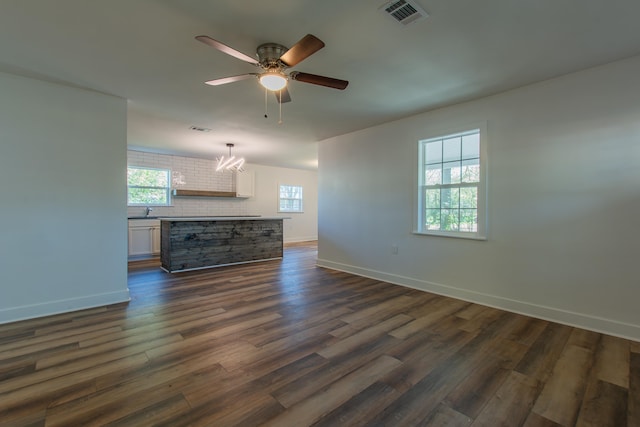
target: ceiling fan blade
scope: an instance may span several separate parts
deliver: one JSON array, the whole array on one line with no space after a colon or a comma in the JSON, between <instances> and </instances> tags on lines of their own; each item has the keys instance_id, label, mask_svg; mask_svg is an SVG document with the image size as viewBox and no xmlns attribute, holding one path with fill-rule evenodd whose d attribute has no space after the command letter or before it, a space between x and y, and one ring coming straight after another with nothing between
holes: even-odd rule
<instances>
[{"instance_id":1,"label":"ceiling fan blade","mask_svg":"<svg viewBox=\"0 0 640 427\"><path fill-rule=\"evenodd\" d=\"M290 78L294 80L317 85L343 90L347 87L349 83L348 81L317 75L301 72L290 72Z\"/></svg>"},{"instance_id":2,"label":"ceiling fan blade","mask_svg":"<svg viewBox=\"0 0 640 427\"><path fill-rule=\"evenodd\" d=\"M256 73L250 73L248 74L238 75L206 81L205 83L209 85L216 86L230 83L256 77L259 75Z\"/></svg>"},{"instance_id":3,"label":"ceiling fan blade","mask_svg":"<svg viewBox=\"0 0 640 427\"><path fill-rule=\"evenodd\" d=\"M222 52L232 56L243 61L250 63L254 65L259 65L259 63L256 59L249 56L226 45L205 35L195 36L196 40L215 48Z\"/></svg>"},{"instance_id":4,"label":"ceiling fan blade","mask_svg":"<svg viewBox=\"0 0 640 427\"><path fill-rule=\"evenodd\" d=\"M275 91L274 94L276 98L279 103L286 103L291 102L291 98L287 86L280 91Z\"/></svg>"},{"instance_id":5,"label":"ceiling fan blade","mask_svg":"<svg viewBox=\"0 0 640 427\"><path fill-rule=\"evenodd\" d=\"M289 67L294 66L302 61L325 46L324 42L310 34L308 34L299 41L280 57L280 60Z\"/></svg>"}]
</instances>

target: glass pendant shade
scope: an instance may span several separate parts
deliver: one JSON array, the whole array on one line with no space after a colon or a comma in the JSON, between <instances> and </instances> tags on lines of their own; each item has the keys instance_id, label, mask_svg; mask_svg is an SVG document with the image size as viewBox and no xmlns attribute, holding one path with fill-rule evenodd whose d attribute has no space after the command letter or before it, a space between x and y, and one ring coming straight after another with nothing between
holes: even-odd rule
<instances>
[{"instance_id":1,"label":"glass pendant shade","mask_svg":"<svg viewBox=\"0 0 640 427\"><path fill-rule=\"evenodd\" d=\"M283 74L279 73L275 73L266 73L261 76L259 80L262 86L269 90L274 91L278 91L286 87L287 83L287 79Z\"/></svg>"}]
</instances>

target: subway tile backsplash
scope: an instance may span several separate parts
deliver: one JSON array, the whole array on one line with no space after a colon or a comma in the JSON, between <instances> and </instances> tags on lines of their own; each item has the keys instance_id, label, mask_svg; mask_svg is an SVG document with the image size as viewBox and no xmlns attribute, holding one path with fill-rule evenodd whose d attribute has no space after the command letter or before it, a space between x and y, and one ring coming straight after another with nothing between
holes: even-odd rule
<instances>
[{"instance_id":1,"label":"subway tile backsplash","mask_svg":"<svg viewBox=\"0 0 640 427\"><path fill-rule=\"evenodd\" d=\"M127 166L135 166L170 169L172 174L172 188L181 188L193 190L235 191L234 173L228 172L215 172L215 161L211 160L128 150L127 155ZM249 215L246 199L223 198L186 197L172 197L172 206L154 206L151 216L184 216ZM137 216L144 215L145 207L128 207L128 216Z\"/></svg>"}]
</instances>

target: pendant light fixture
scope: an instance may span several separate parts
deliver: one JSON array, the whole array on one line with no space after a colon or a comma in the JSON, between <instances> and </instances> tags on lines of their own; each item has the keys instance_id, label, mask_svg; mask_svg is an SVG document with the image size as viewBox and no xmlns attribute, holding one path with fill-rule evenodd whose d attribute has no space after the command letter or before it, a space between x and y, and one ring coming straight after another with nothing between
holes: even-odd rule
<instances>
[{"instance_id":1,"label":"pendant light fixture","mask_svg":"<svg viewBox=\"0 0 640 427\"><path fill-rule=\"evenodd\" d=\"M217 161L216 172L233 171L240 172L244 171L243 166L245 162L245 158L237 158L231 154L231 150L235 145L232 143L227 143L226 145L229 149L229 156L226 160L224 156L217 157Z\"/></svg>"}]
</instances>

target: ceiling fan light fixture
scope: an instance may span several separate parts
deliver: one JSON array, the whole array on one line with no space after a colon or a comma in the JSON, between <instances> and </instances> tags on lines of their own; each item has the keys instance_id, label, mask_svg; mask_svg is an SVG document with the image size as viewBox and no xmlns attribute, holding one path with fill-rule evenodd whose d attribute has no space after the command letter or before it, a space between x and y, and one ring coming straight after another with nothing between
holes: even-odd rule
<instances>
[{"instance_id":1,"label":"ceiling fan light fixture","mask_svg":"<svg viewBox=\"0 0 640 427\"><path fill-rule=\"evenodd\" d=\"M286 87L287 83L287 79L283 73L277 72L268 72L261 75L259 79L261 85L267 89L273 91L278 91Z\"/></svg>"}]
</instances>

